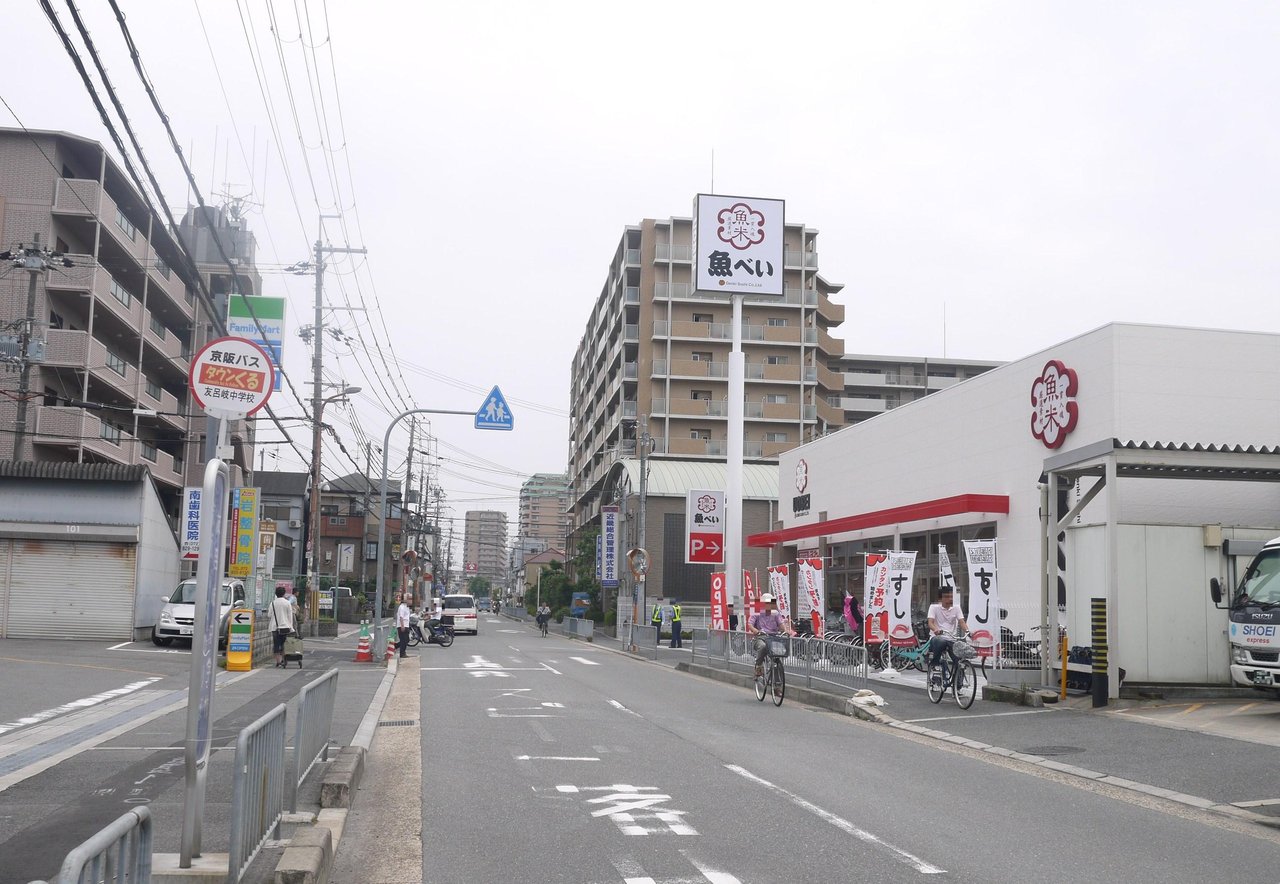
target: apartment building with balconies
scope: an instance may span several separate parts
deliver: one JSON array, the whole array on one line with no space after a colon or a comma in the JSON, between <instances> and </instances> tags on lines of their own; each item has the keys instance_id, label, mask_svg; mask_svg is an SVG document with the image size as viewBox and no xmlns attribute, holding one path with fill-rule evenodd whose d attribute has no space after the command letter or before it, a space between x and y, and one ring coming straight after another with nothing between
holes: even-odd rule
<instances>
[{"instance_id":1,"label":"apartment building with balconies","mask_svg":"<svg viewBox=\"0 0 1280 884\"><path fill-rule=\"evenodd\" d=\"M567 476L562 473L538 473L532 475L521 485L518 507L518 544L529 543L540 545L539 551L549 548L564 548L568 531L569 485Z\"/></svg>"},{"instance_id":2,"label":"apartment building with balconies","mask_svg":"<svg viewBox=\"0 0 1280 884\"><path fill-rule=\"evenodd\" d=\"M45 341L43 359L31 367L24 460L147 465L168 508L175 513L190 459L202 456L199 448L190 444L187 385L197 304L182 266L178 244L160 218L151 213L122 170L99 143L64 132L0 129L0 240L6 249L32 243L38 233L40 245L65 253L71 267L57 266L37 276L33 336ZM15 449L18 371L0 373L0 459L11 459ZM26 317L29 273L13 270L0 276L0 323Z\"/></svg>"},{"instance_id":3,"label":"apartment building with balconies","mask_svg":"<svg viewBox=\"0 0 1280 884\"><path fill-rule=\"evenodd\" d=\"M1004 364L997 361L967 360L942 358L887 356L847 354L830 362L827 369L843 376L844 390L830 398L830 404L843 412L845 425L851 425L912 402Z\"/></svg>"},{"instance_id":4,"label":"apartment building with balconies","mask_svg":"<svg viewBox=\"0 0 1280 884\"><path fill-rule=\"evenodd\" d=\"M647 219L624 230L571 365L571 438L568 469L573 531L598 520L605 474L620 457L635 455L636 422L643 418L652 440L652 458L712 462L726 458L728 361L731 344L731 304L727 297L701 294L693 289L692 219L675 217L663 220ZM844 342L831 334L844 321L845 307L830 300L843 286L826 280L818 270L817 231L791 221L785 226L784 297L748 296L744 303L742 339L746 365L744 458L751 463L772 463L779 453L844 425L845 415L838 403L846 387L842 373L829 367L844 355Z\"/></svg>"},{"instance_id":5,"label":"apartment building with balconies","mask_svg":"<svg viewBox=\"0 0 1280 884\"><path fill-rule=\"evenodd\" d=\"M474 510L465 512L464 548L464 581L477 576L489 580L495 587L504 586L509 575L507 564L507 516L505 512L493 510Z\"/></svg>"}]
</instances>

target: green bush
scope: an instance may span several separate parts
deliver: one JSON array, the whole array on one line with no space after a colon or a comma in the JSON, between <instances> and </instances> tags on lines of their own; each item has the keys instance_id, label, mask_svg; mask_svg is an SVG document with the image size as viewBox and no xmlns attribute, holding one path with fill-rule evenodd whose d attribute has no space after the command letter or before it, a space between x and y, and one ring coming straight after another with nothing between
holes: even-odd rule
<instances>
[{"instance_id":1,"label":"green bush","mask_svg":"<svg viewBox=\"0 0 1280 884\"><path fill-rule=\"evenodd\" d=\"M616 611L609 611L604 616L604 625L607 627L612 627L616 625L617 616L616 615Z\"/></svg>"},{"instance_id":2,"label":"green bush","mask_svg":"<svg viewBox=\"0 0 1280 884\"><path fill-rule=\"evenodd\" d=\"M553 612L553 617L557 623L563 623L564 619L569 616L569 608L567 607L560 607Z\"/></svg>"}]
</instances>

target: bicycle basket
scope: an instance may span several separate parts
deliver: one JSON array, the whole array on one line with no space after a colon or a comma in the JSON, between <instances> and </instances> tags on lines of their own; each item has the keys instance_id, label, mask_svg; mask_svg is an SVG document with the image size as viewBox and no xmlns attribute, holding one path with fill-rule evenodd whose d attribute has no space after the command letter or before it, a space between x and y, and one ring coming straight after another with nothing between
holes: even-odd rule
<instances>
[{"instance_id":1,"label":"bicycle basket","mask_svg":"<svg viewBox=\"0 0 1280 884\"><path fill-rule=\"evenodd\" d=\"M957 659L962 660L969 660L977 657L977 649L970 643L967 640L959 639L952 643L952 651Z\"/></svg>"},{"instance_id":2,"label":"bicycle basket","mask_svg":"<svg viewBox=\"0 0 1280 884\"><path fill-rule=\"evenodd\" d=\"M766 638L768 652L769 656L777 658L784 658L789 656L790 650L790 644L789 637L771 635Z\"/></svg>"}]
</instances>

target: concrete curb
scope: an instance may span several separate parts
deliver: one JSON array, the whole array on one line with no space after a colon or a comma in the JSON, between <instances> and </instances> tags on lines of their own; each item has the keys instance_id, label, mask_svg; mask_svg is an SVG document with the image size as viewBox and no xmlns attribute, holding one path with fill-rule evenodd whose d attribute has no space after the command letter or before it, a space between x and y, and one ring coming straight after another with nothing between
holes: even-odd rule
<instances>
[{"instance_id":1,"label":"concrete curb","mask_svg":"<svg viewBox=\"0 0 1280 884\"><path fill-rule=\"evenodd\" d=\"M1257 813L1244 806L1218 803L1211 800L1118 777L1034 755L1029 755L945 732L898 720L876 706L850 698L806 688L788 686L787 695L800 703L855 717L908 733L957 745L996 756L1013 759L1062 774L1103 783L1119 788L1176 802L1188 806L1271 828L1280 829L1280 818ZM680 661L675 670L749 688L754 680L749 676ZM1043 700L1028 693L1028 705L1042 706Z\"/></svg>"},{"instance_id":2,"label":"concrete curb","mask_svg":"<svg viewBox=\"0 0 1280 884\"><path fill-rule=\"evenodd\" d=\"M321 811L312 824L298 827L275 867L273 884L327 884L345 824L347 811L351 806L364 772L366 757L398 670L397 658L393 656L349 747L343 747L325 774L321 784Z\"/></svg>"}]
</instances>

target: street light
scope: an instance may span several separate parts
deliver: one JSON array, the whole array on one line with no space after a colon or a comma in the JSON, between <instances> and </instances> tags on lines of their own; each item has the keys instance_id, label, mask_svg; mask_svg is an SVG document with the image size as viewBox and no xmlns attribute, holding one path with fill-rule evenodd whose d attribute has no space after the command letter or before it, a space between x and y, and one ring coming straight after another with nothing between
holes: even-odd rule
<instances>
[{"instance_id":1,"label":"street light","mask_svg":"<svg viewBox=\"0 0 1280 884\"><path fill-rule=\"evenodd\" d=\"M311 547L309 559L308 590L308 613L313 622L318 618L319 604L318 562L320 543L320 504L321 480L322 418L325 406L331 402L342 400L347 396L360 392L362 387L343 385L341 391L328 397L317 400L314 418L311 481L312 490L310 504L311 534Z\"/></svg>"}]
</instances>

